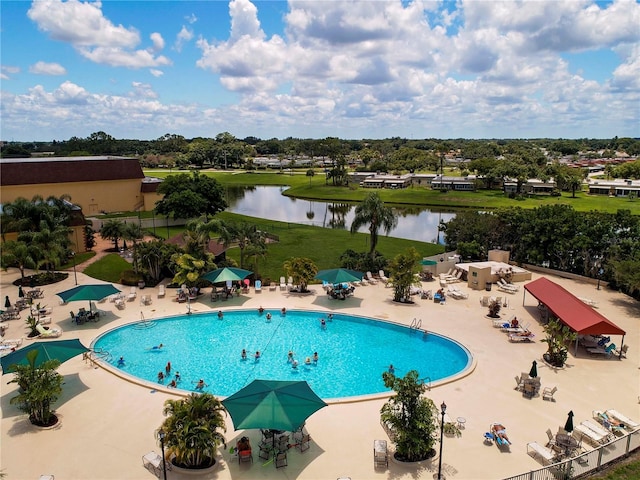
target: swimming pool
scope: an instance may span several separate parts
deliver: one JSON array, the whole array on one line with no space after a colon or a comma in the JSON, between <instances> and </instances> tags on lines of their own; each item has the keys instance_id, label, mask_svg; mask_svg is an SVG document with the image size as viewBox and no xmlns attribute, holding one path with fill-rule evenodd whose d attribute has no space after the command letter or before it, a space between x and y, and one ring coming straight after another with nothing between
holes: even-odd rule
<instances>
[{"instance_id":1,"label":"swimming pool","mask_svg":"<svg viewBox=\"0 0 640 480\"><path fill-rule=\"evenodd\" d=\"M261 314L254 310L229 310L220 320L215 312L169 317L144 324L138 323L126 325L107 332L94 341L92 348L109 353L109 363L122 372L156 384L159 371L164 373L167 362L172 362L171 380L178 370L181 378L177 388L192 391L201 377L206 383L205 391L222 396L231 395L256 378L276 380L305 380L318 395L325 399L368 395L386 392L381 375L393 363L396 376L403 376L410 370L417 370L421 376L434 382L457 374L471 366L471 354L459 343L433 333L427 335L404 326L357 316L334 313L331 320L325 312L292 310L283 315L278 311L271 310L272 319L267 319L268 310ZM318 363L305 364L306 357L313 357L314 352L318 353ZM290 349L299 365L294 369L288 359ZM258 350L262 357L255 362L254 355ZM241 358L242 349L246 349L247 360ZM124 365L118 366L119 357L124 357ZM322 327L321 320L324 316L326 325ZM165 380L161 383L166 386L170 380ZM151 348L162 343L162 348Z\"/></svg>"}]
</instances>

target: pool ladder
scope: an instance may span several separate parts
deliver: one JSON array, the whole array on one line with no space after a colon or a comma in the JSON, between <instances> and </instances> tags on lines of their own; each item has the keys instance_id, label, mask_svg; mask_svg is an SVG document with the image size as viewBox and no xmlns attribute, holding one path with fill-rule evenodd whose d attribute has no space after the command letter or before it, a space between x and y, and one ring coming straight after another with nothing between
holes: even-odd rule
<instances>
[{"instance_id":1,"label":"pool ladder","mask_svg":"<svg viewBox=\"0 0 640 480\"><path fill-rule=\"evenodd\" d=\"M429 392L431 389L431 378L427 376L427 377L422 378L419 380L423 381L426 386L426 387Z\"/></svg>"},{"instance_id":2,"label":"pool ladder","mask_svg":"<svg viewBox=\"0 0 640 480\"><path fill-rule=\"evenodd\" d=\"M105 350L101 348L94 348L92 351L93 355L98 359L102 360L106 362L110 362L113 358L110 352Z\"/></svg>"},{"instance_id":3,"label":"pool ladder","mask_svg":"<svg viewBox=\"0 0 640 480\"><path fill-rule=\"evenodd\" d=\"M139 329L150 328L155 326L155 322L151 321L147 321L144 316L144 314L142 311L140 312L141 318L140 322L137 323L134 328Z\"/></svg>"},{"instance_id":4,"label":"pool ladder","mask_svg":"<svg viewBox=\"0 0 640 480\"><path fill-rule=\"evenodd\" d=\"M420 319L414 318L411 323L410 326L410 330L418 330L420 329L422 324L422 320Z\"/></svg>"}]
</instances>

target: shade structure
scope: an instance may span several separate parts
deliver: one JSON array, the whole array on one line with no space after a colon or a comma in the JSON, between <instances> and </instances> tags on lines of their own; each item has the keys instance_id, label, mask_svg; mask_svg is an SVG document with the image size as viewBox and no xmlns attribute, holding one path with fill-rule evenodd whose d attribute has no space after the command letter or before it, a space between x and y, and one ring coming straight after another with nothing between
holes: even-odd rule
<instances>
[{"instance_id":1,"label":"shade structure","mask_svg":"<svg viewBox=\"0 0 640 480\"><path fill-rule=\"evenodd\" d=\"M24 290L23 292L22 286L19 286L18 292L18 296L19 298L23 298L25 296L24 294Z\"/></svg>"},{"instance_id":2,"label":"shade structure","mask_svg":"<svg viewBox=\"0 0 640 480\"><path fill-rule=\"evenodd\" d=\"M573 417L574 415L572 411L571 410L568 414L568 417L566 422L564 428L565 431L570 433L572 432L574 428L573 423Z\"/></svg>"},{"instance_id":3,"label":"shade structure","mask_svg":"<svg viewBox=\"0 0 640 480\"><path fill-rule=\"evenodd\" d=\"M256 380L221 402L231 416L236 430L257 428L293 431L300 427L310 415L327 405L322 399L317 396L305 381Z\"/></svg>"},{"instance_id":4,"label":"shade structure","mask_svg":"<svg viewBox=\"0 0 640 480\"><path fill-rule=\"evenodd\" d=\"M322 270L318 272L315 278L332 284L357 281L361 281L363 277L363 273L353 270L340 268L334 269Z\"/></svg>"},{"instance_id":5,"label":"shade structure","mask_svg":"<svg viewBox=\"0 0 640 480\"><path fill-rule=\"evenodd\" d=\"M48 360L55 359L64 362L80 354L89 351L78 339L71 339L69 340L62 340L39 342L35 342L27 346L0 358L3 374L10 373L16 371L15 364L29 365L27 355L30 351L37 350L38 352L35 362L36 367Z\"/></svg>"},{"instance_id":6,"label":"shade structure","mask_svg":"<svg viewBox=\"0 0 640 480\"><path fill-rule=\"evenodd\" d=\"M534 360L532 363L531 369L530 370L529 375L531 378L535 378L538 376L537 369L537 362Z\"/></svg>"},{"instance_id":7,"label":"shade structure","mask_svg":"<svg viewBox=\"0 0 640 480\"><path fill-rule=\"evenodd\" d=\"M231 267L224 267L206 273L202 278L214 283L230 281L240 281L253 273L253 272L239 268Z\"/></svg>"},{"instance_id":8,"label":"shade structure","mask_svg":"<svg viewBox=\"0 0 640 480\"><path fill-rule=\"evenodd\" d=\"M80 285L68 290L56 294L66 303L73 301L90 300L101 300L106 297L121 292L111 284L93 284L91 285Z\"/></svg>"}]
</instances>

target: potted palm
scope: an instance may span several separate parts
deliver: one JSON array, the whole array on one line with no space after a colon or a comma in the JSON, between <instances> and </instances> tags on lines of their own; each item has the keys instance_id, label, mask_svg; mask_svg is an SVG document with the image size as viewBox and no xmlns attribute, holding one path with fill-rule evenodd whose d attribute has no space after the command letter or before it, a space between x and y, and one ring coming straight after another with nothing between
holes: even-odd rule
<instances>
[{"instance_id":1,"label":"potted palm","mask_svg":"<svg viewBox=\"0 0 640 480\"><path fill-rule=\"evenodd\" d=\"M175 400L170 399L165 402L163 414L167 417L155 435L158 440L161 431L165 434L164 443L167 449L167 456L175 468L203 472L213 468L216 462L215 457L218 446L225 445L225 439L222 432L226 432L226 427L223 415L224 407L218 399L209 393L198 394L194 393L183 399Z\"/></svg>"},{"instance_id":2,"label":"potted palm","mask_svg":"<svg viewBox=\"0 0 640 480\"><path fill-rule=\"evenodd\" d=\"M56 402L62 391L63 377L56 370L61 362L57 360L48 360L36 367L35 364L38 353L35 349L26 354L28 365L15 365L16 375L9 383L16 383L20 386L18 395L10 399L10 404L17 404L18 408L29 416L29 421L33 424L40 427L50 427L57 424L58 419L51 409L51 405Z\"/></svg>"}]
</instances>

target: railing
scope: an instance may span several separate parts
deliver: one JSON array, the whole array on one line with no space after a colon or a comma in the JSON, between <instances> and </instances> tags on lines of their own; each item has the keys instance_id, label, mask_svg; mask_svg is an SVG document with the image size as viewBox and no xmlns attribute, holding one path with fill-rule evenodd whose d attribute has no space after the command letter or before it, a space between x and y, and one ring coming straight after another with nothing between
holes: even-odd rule
<instances>
[{"instance_id":1,"label":"railing","mask_svg":"<svg viewBox=\"0 0 640 480\"><path fill-rule=\"evenodd\" d=\"M607 464L621 457L626 456L640 447L640 430L636 430L599 447L572 458L547 466L543 468L514 476L505 478L504 480L556 480L560 479L567 480L579 477L589 473L600 469Z\"/></svg>"},{"instance_id":2,"label":"railing","mask_svg":"<svg viewBox=\"0 0 640 480\"><path fill-rule=\"evenodd\" d=\"M422 320L420 319L414 318L411 323L410 326L410 330L418 330L420 329L422 324Z\"/></svg>"}]
</instances>

